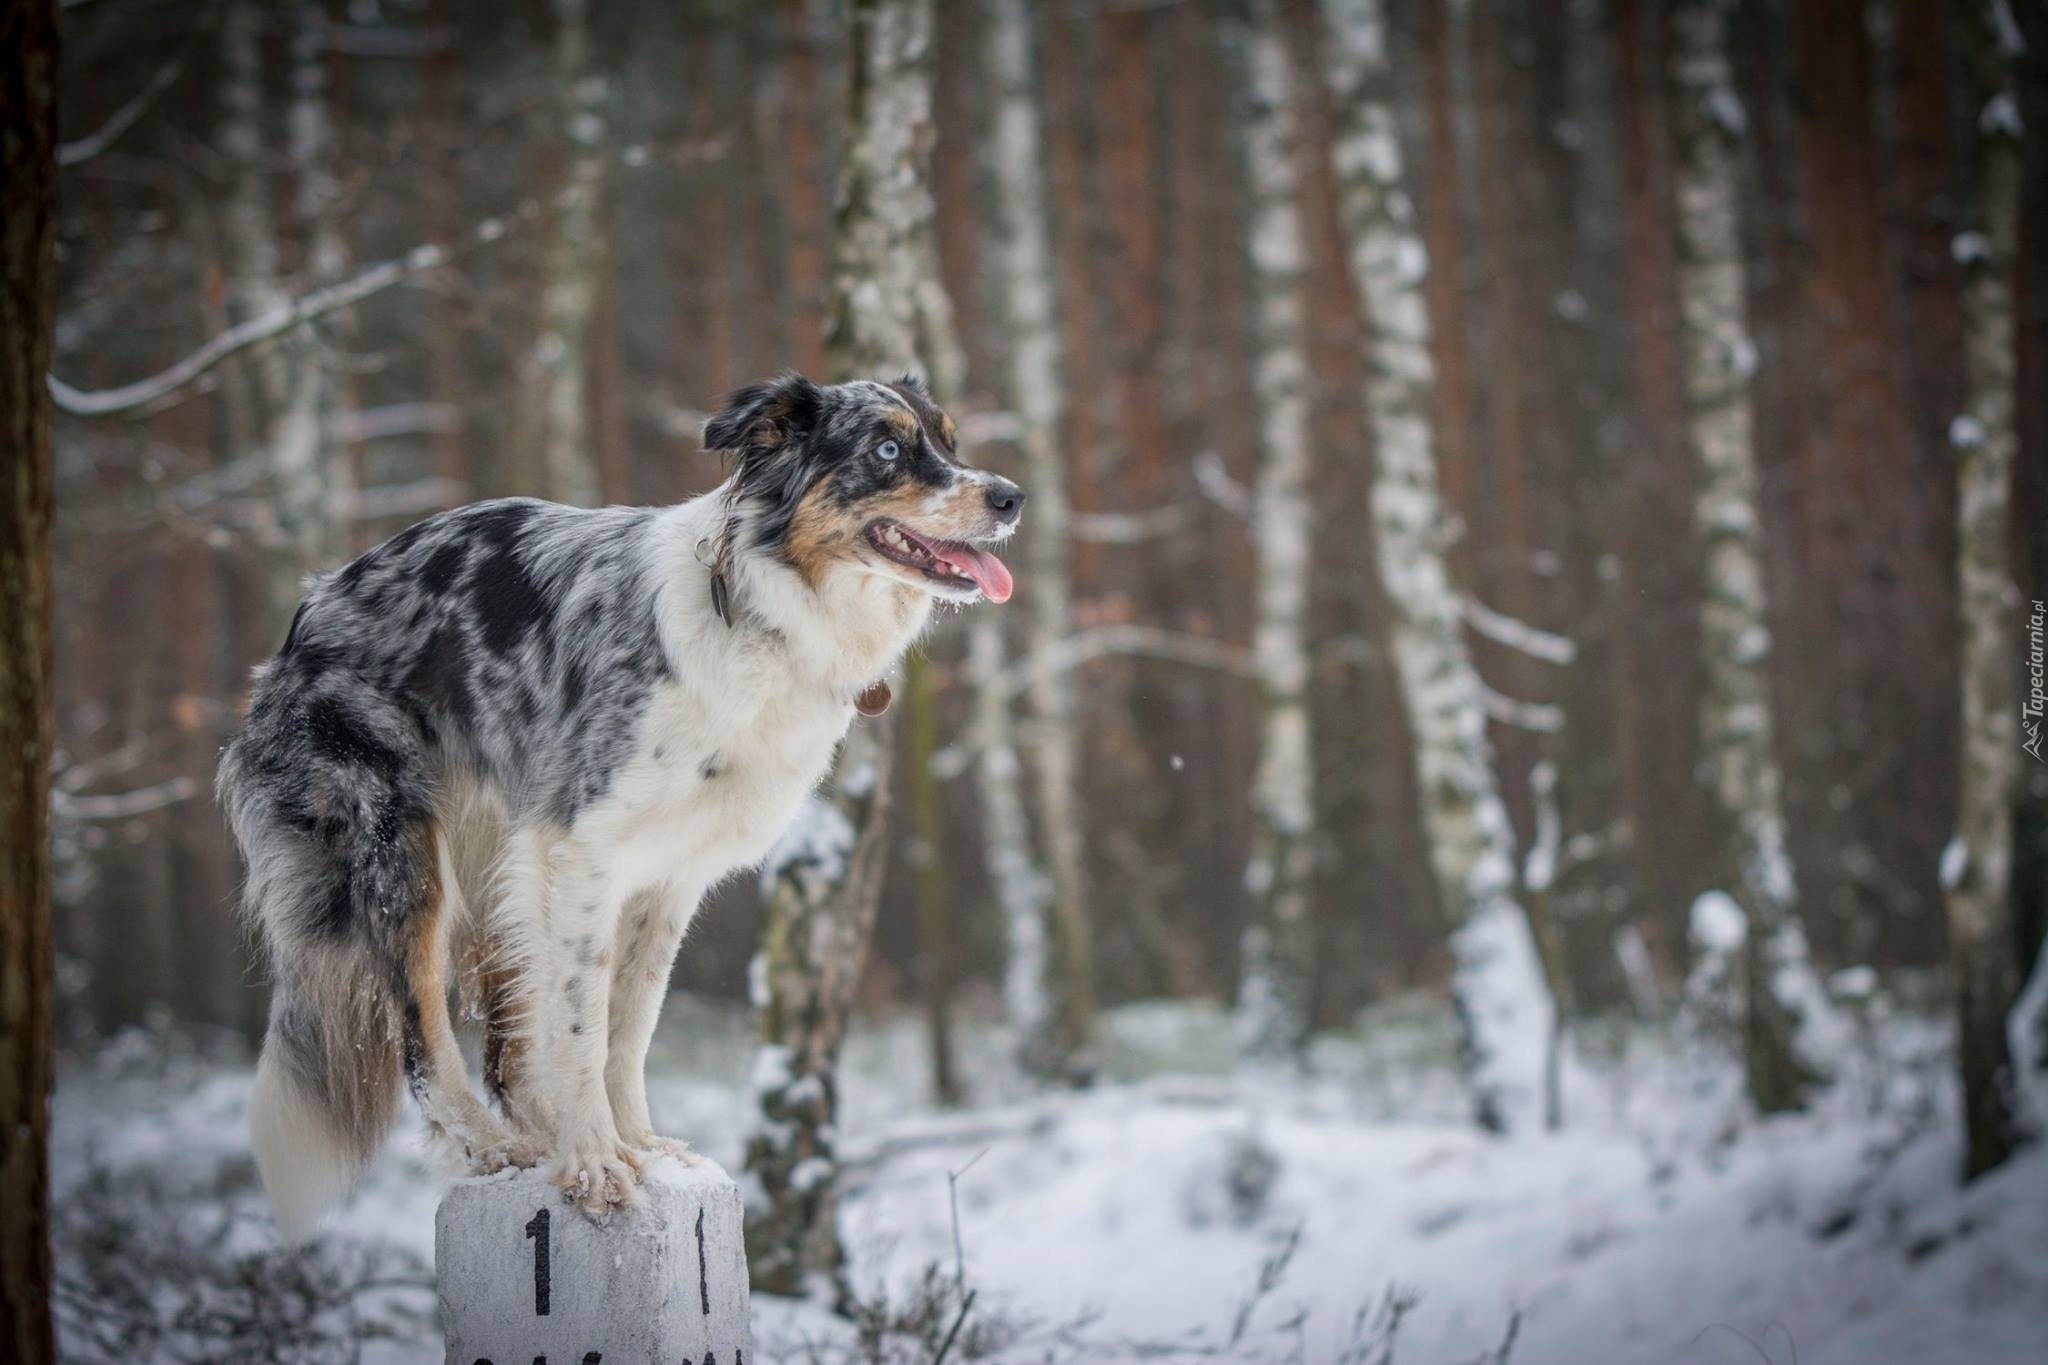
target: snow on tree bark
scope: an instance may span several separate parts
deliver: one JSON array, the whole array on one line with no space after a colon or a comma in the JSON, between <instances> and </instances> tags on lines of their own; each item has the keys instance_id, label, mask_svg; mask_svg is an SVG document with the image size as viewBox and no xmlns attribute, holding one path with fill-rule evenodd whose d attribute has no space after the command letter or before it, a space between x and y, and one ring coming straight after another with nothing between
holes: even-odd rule
<instances>
[{"instance_id":1,"label":"snow on tree bark","mask_svg":"<svg viewBox=\"0 0 2048 1365\"><path fill-rule=\"evenodd\" d=\"M1259 746L1251 796L1255 842L1243 879L1254 909L1242 945L1236 1021L1241 1046L1252 1056L1280 1058L1296 1055L1307 1041L1314 946L1310 913L1313 858L1314 791L1305 631L1312 531L1303 279L1309 267L1300 204L1297 81L1276 0L1252 5L1248 48L1250 106L1246 134L1250 196L1250 255L1255 288L1253 393L1257 410L1257 454L1252 493L1251 534L1256 565L1253 659L1260 690Z\"/></svg>"},{"instance_id":2,"label":"snow on tree bark","mask_svg":"<svg viewBox=\"0 0 2048 1365\"><path fill-rule=\"evenodd\" d=\"M1447 919L1454 966L1452 989L1462 1028L1463 1063L1479 1123L1494 1130L1533 1126L1539 1111L1556 1013L1526 914L1514 898L1514 839L1486 741L1485 694L1462 633L1464 611L1444 559L1452 524L1441 499L1431 420L1435 374L1425 292L1429 261L1407 189L1393 114L1383 12L1377 0L1325 0L1327 67L1340 122L1333 150L1339 183L1339 211L1369 332L1366 392L1377 458L1372 504L1380 574L1393 612L1392 639L1396 670L1415 738L1418 781L1433 871Z\"/></svg>"},{"instance_id":3,"label":"snow on tree bark","mask_svg":"<svg viewBox=\"0 0 2048 1365\"><path fill-rule=\"evenodd\" d=\"M2017 333L2014 278L2019 233L2020 123L2011 62L1989 12L1996 0L1984 0L1971 25L1979 149L1971 221L1953 245L1966 282L1963 297L1966 406L1949 427L1957 458L1958 569L1963 637L1961 677L1962 757L1957 829L1941 866L1958 1013L1958 1052L1966 1136L1965 1178L1975 1178L2006 1160L2020 1136L2021 1118L2007 1026L2016 981L2009 918L2013 844L2013 804L2020 760L2019 707L2012 653L2020 613L2010 560L2013 474L2018 445L2015 415Z\"/></svg>"},{"instance_id":4,"label":"snow on tree bark","mask_svg":"<svg viewBox=\"0 0 2048 1365\"><path fill-rule=\"evenodd\" d=\"M331 361L312 327L301 327L247 362L234 413L237 446L269 452L278 532L271 585L272 607L280 622L296 607L305 573L332 565L346 547L342 515L351 484L334 425ZM250 0L229 0L220 18L219 147L228 182L222 217L229 301L239 321L285 309L292 299L283 271L279 226L272 211L266 127L265 62L262 46L266 9ZM301 0L291 48L290 139L299 180L293 202L309 279L342 267L338 225L332 221L337 191L333 180L324 69L324 14L315 0Z\"/></svg>"},{"instance_id":5,"label":"snow on tree bark","mask_svg":"<svg viewBox=\"0 0 2048 1365\"><path fill-rule=\"evenodd\" d=\"M609 81L592 60L588 0L552 0L555 21L553 87L557 135L565 152L562 184L553 201L553 222L544 257L539 327L528 359L541 419L540 471L546 496L578 505L593 505L599 497L590 387L594 329L604 243L599 217L604 198L606 123Z\"/></svg>"},{"instance_id":6,"label":"snow on tree bark","mask_svg":"<svg viewBox=\"0 0 2048 1365\"><path fill-rule=\"evenodd\" d=\"M1032 586L1025 623L1026 652L1035 659L1069 636L1072 630L1067 542L1070 516L1061 434L1067 413L1048 227L1045 155L1030 37L1030 7L1019 0L997 0L988 19L987 66L995 100L993 174L997 223L997 263L1009 336L1008 383L1022 426L1020 442L1032 507L1020 530L1027 577ZM1073 698L1065 672L1033 672L1027 690L1032 716L1033 802L1051 873L1000 888L1012 957L1005 972L1005 996L1028 1066L1043 1073L1058 1070L1089 1044L1094 1006L1093 932L1084 877ZM1000 623L985 612L974 625L977 673L991 693L981 702L985 741L997 745L1014 745L1000 665ZM1013 868L1031 863L1029 832L1021 810L991 822L990 838L1006 843L999 856ZM985 751L981 780L984 801L1016 808L1018 797L993 788L1016 780L1018 768L1013 747L1007 760L997 750ZM1050 908L1056 957L1045 954L1046 928L1019 922L1018 915L1042 915Z\"/></svg>"},{"instance_id":7,"label":"snow on tree bark","mask_svg":"<svg viewBox=\"0 0 2048 1365\"><path fill-rule=\"evenodd\" d=\"M0 218L0 449L7 450L0 490L0 1133L0 1198L8 1212L0 1221L0 1356L29 1365L45 1365L56 1358L50 1310L51 1269L47 1155L52 1072L49 776L53 742L51 572L52 479L49 388L55 279L57 20L51 0L14 0L0 14L0 171L7 188L7 210Z\"/></svg>"},{"instance_id":8,"label":"snow on tree bark","mask_svg":"<svg viewBox=\"0 0 2048 1365\"><path fill-rule=\"evenodd\" d=\"M892 726L858 719L843 744L827 791L812 797L763 870L768 922L755 971L762 1043L754 1081L760 1112L747 1146L748 1256L753 1283L764 1292L796 1294L822 1276L843 1305L850 1301L837 1228L836 1061L879 900ZM852 8L827 357L832 379L924 371L944 398L959 391L965 368L936 264L930 184L932 0L857 0Z\"/></svg>"},{"instance_id":9,"label":"snow on tree bark","mask_svg":"<svg viewBox=\"0 0 2048 1365\"><path fill-rule=\"evenodd\" d=\"M1767 676L1770 653L1750 388L1757 361L1744 312L1744 258L1738 219L1737 155L1746 123L1726 54L1726 11L1718 0L1685 0L1672 14L1670 65L1678 156L1675 178L1679 240L1678 272L1688 436L1696 471L1695 522L1703 560L1702 655L1702 753L1730 843L1722 860L1731 893L1745 916L1743 1052L1750 1096L1763 1113L1797 1108L1827 1072L1826 1060L1840 1034L1807 954L1787 844Z\"/></svg>"}]
</instances>

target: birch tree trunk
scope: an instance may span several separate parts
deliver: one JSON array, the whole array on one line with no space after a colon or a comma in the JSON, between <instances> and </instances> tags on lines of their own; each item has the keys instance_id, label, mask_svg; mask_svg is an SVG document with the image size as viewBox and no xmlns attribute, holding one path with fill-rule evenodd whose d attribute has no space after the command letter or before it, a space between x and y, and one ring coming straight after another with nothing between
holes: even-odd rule
<instances>
[{"instance_id":1,"label":"birch tree trunk","mask_svg":"<svg viewBox=\"0 0 2048 1365\"><path fill-rule=\"evenodd\" d=\"M856 720L841 750L828 791L810 798L797 824L763 872L768 924L756 972L763 1044L755 1079L760 1112L745 1158L751 1176L747 1244L753 1284L763 1292L795 1294L820 1277L831 1284L842 1308L850 1302L837 1228L836 1064L855 984L865 958L879 899L891 734L887 724ZM932 0L856 0L851 12L850 71L835 225L835 264L826 357L833 378L926 371L943 395L958 392L964 366L936 266L930 189Z\"/></svg>"},{"instance_id":2,"label":"birch tree trunk","mask_svg":"<svg viewBox=\"0 0 2048 1365\"><path fill-rule=\"evenodd\" d=\"M1672 112L1678 145L1675 186L1679 240L1678 285L1684 338L1682 364L1688 438L1696 471L1695 520L1703 560L1702 657L1702 752L1729 845L1719 863L1745 919L1743 1052L1749 1092L1760 1112L1798 1109L1825 1074L1824 1056L1835 1033L1824 993L1809 963L1787 846L1767 680L1770 654L1750 391L1757 355L1744 315L1744 262L1738 220L1737 152L1746 126L1726 55L1725 12L1718 0L1684 0L1673 12L1671 39Z\"/></svg>"},{"instance_id":3,"label":"birch tree trunk","mask_svg":"<svg viewBox=\"0 0 2048 1365\"><path fill-rule=\"evenodd\" d=\"M1028 1068L1051 1075L1081 1060L1090 1040L1094 1013L1093 931L1084 874L1073 697L1066 672L1034 669L1029 686L1035 812L1050 864L1050 881L1036 873L1020 797L999 615L983 612L971 626L985 748L980 778L991 857L1008 926L1005 998ZM1030 7L1021 0L996 0L987 19L987 63L995 103L993 172L998 246L996 260L1009 335L1008 387L1023 428L1020 442L1032 509L1021 530L1026 570L1032 585L1025 623L1026 655L1038 658L1071 633L1067 479L1061 434L1066 418L1066 395L1048 230L1046 164L1031 41ZM1035 922L1050 906L1057 967L1049 981L1045 925ZM1027 869L1012 886L999 884Z\"/></svg>"},{"instance_id":4,"label":"birch tree trunk","mask_svg":"<svg viewBox=\"0 0 2048 1365\"><path fill-rule=\"evenodd\" d=\"M1300 205L1297 79L1276 0L1260 0L1252 6L1248 53L1250 110L1246 134L1251 198L1250 249L1255 294L1253 382L1258 421L1251 529L1256 565L1253 655L1261 696L1258 757L1251 798L1254 821L1253 851L1243 879L1254 909L1242 943L1236 1022L1240 1043L1249 1055L1271 1059L1297 1056L1307 1041L1313 952L1310 893L1313 869L1313 777L1305 632L1312 535L1303 281L1308 265Z\"/></svg>"},{"instance_id":5,"label":"birch tree trunk","mask_svg":"<svg viewBox=\"0 0 2048 1365\"><path fill-rule=\"evenodd\" d=\"M234 439L239 446L266 450L270 458L278 532L271 578L272 613L280 624L295 610L305 573L332 565L343 545L341 507L351 483L333 428L330 365L310 325L260 349L243 368ZM229 0L220 17L219 148L229 181L223 211L224 266L231 309L238 321L283 307L291 296L282 265L279 228L272 207L262 40L266 9L252 0ZM328 266L340 273L338 228L330 220L335 193L330 171L322 44L325 16L316 0L303 0L294 13L290 142L300 176L293 209L305 242L308 277Z\"/></svg>"},{"instance_id":6,"label":"birch tree trunk","mask_svg":"<svg viewBox=\"0 0 2048 1365\"><path fill-rule=\"evenodd\" d=\"M1383 15L1378 0L1326 0L1328 73L1340 121L1335 146L1340 216L1369 332L1367 395L1377 458L1372 504L1380 574L1393 614L1392 639L1397 675L1413 729L1422 813L1454 963L1452 989L1463 1032L1463 1062L1479 1123L1492 1130L1533 1126L1542 1093L1556 1013L1527 917L1514 898L1514 839L1487 748L1483 689L1462 634L1462 607L1444 560L1451 524L1440 497L1432 424L1435 376L1426 295L1428 259L1407 191L1391 102Z\"/></svg>"},{"instance_id":7,"label":"birch tree trunk","mask_svg":"<svg viewBox=\"0 0 2048 1365\"><path fill-rule=\"evenodd\" d=\"M2021 752L2020 709L2011 657L2020 623L2010 558L2013 472L2018 444L2015 417L2017 331L2014 280L2018 238L2021 126L2009 55L1989 13L1998 0L1984 0L1972 26L1979 154L1972 224L1953 244L1964 271L1965 410L1949 427L1958 458L1958 547L1963 649L1961 683L1963 753L1957 829L1941 866L1958 1011L1958 1052L1966 1136L1965 1179L1974 1178L2004 1162L2018 1142L2022 1126L2007 1026L2016 983L2008 912L2013 850L2013 803Z\"/></svg>"},{"instance_id":8,"label":"birch tree trunk","mask_svg":"<svg viewBox=\"0 0 2048 1365\"><path fill-rule=\"evenodd\" d=\"M538 332L530 359L541 417L540 469L545 496L583 506L594 505L600 494L592 425L591 381L593 337L604 244L599 217L604 198L607 78L592 61L588 0L552 0L555 21L553 87L558 136L565 153L561 183L553 202L552 233L545 251Z\"/></svg>"},{"instance_id":9,"label":"birch tree trunk","mask_svg":"<svg viewBox=\"0 0 2048 1365\"><path fill-rule=\"evenodd\" d=\"M29 1365L54 1362L47 1156L52 1069L49 779L53 732L52 694L50 372L55 268L57 26L52 0L14 0L0 14L0 177L7 186L7 210L0 218L0 448L8 453L0 465L0 1132L0 1202L0 1356Z\"/></svg>"}]
</instances>

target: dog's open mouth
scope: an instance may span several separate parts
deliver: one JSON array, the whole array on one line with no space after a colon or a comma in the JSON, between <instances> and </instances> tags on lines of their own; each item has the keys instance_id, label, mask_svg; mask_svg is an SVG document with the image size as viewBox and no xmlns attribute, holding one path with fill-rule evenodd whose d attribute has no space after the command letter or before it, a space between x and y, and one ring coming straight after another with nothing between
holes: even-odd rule
<instances>
[{"instance_id":1,"label":"dog's open mouth","mask_svg":"<svg viewBox=\"0 0 2048 1365\"><path fill-rule=\"evenodd\" d=\"M963 542L943 540L920 535L897 521L883 519L870 524L865 533L870 544L885 558L918 572L937 583L953 587L975 587L992 603L1006 602L1013 592L1013 579L1007 567L994 554Z\"/></svg>"}]
</instances>

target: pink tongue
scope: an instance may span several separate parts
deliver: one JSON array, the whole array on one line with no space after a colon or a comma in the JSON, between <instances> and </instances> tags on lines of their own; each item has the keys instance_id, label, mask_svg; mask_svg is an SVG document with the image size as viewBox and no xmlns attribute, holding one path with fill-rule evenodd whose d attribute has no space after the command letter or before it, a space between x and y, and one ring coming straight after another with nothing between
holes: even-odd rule
<instances>
[{"instance_id":1,"label":"pink tongue","mask_svg":"<svg viewBox=\"0 0 2048 1365\"><path fill-rule=\"evenodd\" d=\"M1000 604L1007 601L1013 593L1013 578L1006 566L992 554L974 547L956 543L945 545L939 552L950 564L974 579L989 602Z\"/></svg>"}]
</instances>

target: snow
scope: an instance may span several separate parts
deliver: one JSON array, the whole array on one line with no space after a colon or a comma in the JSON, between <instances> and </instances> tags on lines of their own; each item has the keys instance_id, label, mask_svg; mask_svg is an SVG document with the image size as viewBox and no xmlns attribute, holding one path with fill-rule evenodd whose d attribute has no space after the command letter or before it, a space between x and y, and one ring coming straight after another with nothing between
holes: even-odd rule
<instances>
[{"instance_id":1,"label":"snow","mask_svg":"<svg viewBox=\"0 0 2048 1365\"><path fill-rule=\"evenodd\" d=\"M1960 1156L1945 1017L1874 1012L1863 1088L1834 1088L1808 1114L1755 1122L1727 1057L1638 1029L1583 1072L1563 1132L1490 1139L1469 1125L1453 1065L1455 1029L1438 1003L1398 1000L1317 1043L1303 1075L1232 1072L1226 1018L1217 1008L1158 1002L1106 1014L1101 1049L1110 1079L1090 1093L1036 1092L1008 1067L1001 1029L977 1021L961 1031L963 1071L979 1092L967 1111L932 1112L915 1020L867 1022L848 1039L843 1153L849 1173L843 1217L858 1293L902 1302L935 1263L949 1281L955 1261L948 1175L957 1174L959 1236L978 1319L1011 1327L997 1361L1333 1361L1390 1290L1415 1301L1401 1325L1394 1365L1450 1365L1495 1349L1515 1319L1514 1365L1757 1361L1745 1337L1811 1365L2037 1362L2048 1302L2048 1143L1965 1190L1955 1185ZM175 1225L218 1207L230 1214L225 1253L283 1264L250 1183L244 1136L247 1063L134 1036L60 1072L53 1142L60 1271L78 1274L95 1181L151 1179L153 1216ZM753 1052L746 1015L677 996L658 1039L650 1090L662 1124L734 1170L749 1115L745 1084ZM429 1257L437 1183L413 1131L398 1136L317 1252L334 1256ZM853 1330L814 1302L755 1299L759 1360L857 1360ZM388 1365L439 1360L430 1287L398 1278L375 1293L380 1334L363 1341L363 1359ZM119 1260L149 1240L137 1201L120 1205ZM97 1359L68 1320L73 1358Z\"/></svg>"}]
</instances>

